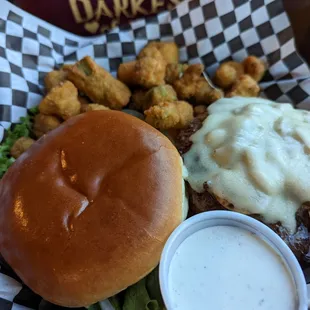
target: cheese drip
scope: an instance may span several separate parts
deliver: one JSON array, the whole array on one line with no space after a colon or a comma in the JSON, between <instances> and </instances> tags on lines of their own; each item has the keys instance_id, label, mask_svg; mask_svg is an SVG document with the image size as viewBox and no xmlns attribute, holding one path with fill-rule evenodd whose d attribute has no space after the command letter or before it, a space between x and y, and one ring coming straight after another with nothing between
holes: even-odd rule
<instances>
[{"instance_id":1,"label":"cheese drip","mask_svg":"<svg viewBox=\"0 0 310 310\"><path fill-rule=\"evenodd\" d=\"M280 104L258 98L247 98L235 97L220 99L208 108L209 116L204 122L202 128L191 137L193 144L191 148L184 156L184 163L188 171L187 180L195 191L203 193L205 182L214 194L232 204L237 211L248 214L261 214L267 223L275 223L279 221L292 234L296 229L296 223L295 214L301 204L310 200L310 112L295 109L289 104Z\"/></svg>"}]
</instances>

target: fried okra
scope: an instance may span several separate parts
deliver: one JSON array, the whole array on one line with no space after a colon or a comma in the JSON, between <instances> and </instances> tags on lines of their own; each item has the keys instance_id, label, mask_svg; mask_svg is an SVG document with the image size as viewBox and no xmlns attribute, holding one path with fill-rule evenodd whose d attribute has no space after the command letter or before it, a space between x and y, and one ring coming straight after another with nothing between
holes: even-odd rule
<instances>
[{"instance_id":1,"label":"fried okra","mask_svg":"<svg viewBox=\"0 0 310 310\"><path fill-rule=\"evenodd\" d=\"M145 121L154 127L158 129L163 130L175 128L183 128L187 126L193 119L193 107L188 103L184 101L178 101L174 102L162 102L156 105L151 107L147 110L144 113L146 117Z\"/></svg>"},{"instance_id":2,"label":"fried okra","mask_svg":"<svg viewBox=\"0 0 310 310\"><path fill-rule=\"evenodd\" d=\"M181 78L175 81L173 85L177 93L178 98L185 100L194 100L196 104L201 104L208 105L219 99L223 97L223 92L219 89L211 87L207 80L201 75L204 69L204 66L200 64L189 65Z\"/></svg>"},{"instance_id":3,"label":"fried okra","mask_svg":"<svg viewBox=\"0 0 310 310\"><path fill-rule=\"evenodd\" d=\"M199 81L196 82L196 90L194 95L193 98L194 99L196 104L205 105L209 105L219 99L224 97L224 92L220 89L214 88L210 86L210 85L206 79L202 77Z\"/></svg>"},{"instance_id":4,"label":"fried okra","mask_svg":"<svg viewBox=\"0 0 310 310\"><path fill-rule=\"evenodd\" d=\"M118 76L119 80L129 85L134 86L140 86L147 89L151 88L155 86L161 85L165 83L164 79L165 77L165 70L166 66L164 61L149 57L145 57L136 61L125 63L120 65L118 71Z\"/></svg>"},{"instance_id":5,"label":"fried okra","mask_svg":"<svg viewBox=\"0 0 310 310\"><path fill-rule=\"evenodd\" d=\"M91 111L107 110L111 110L108 107L101 105L93 103L94 104L83 104L81 108L81 113L83 113Z\"/></svg>"},{"instance_id":6,"label":"fried okra","mask_svg":"<svg viewBox=\"0 0 310 310\"><path fill-rule=\"evenodd\" d=\"M220 65L215 74L214 81L216 85L224 89L226 89L230 88L237 79L244 73L244 69L243 65L237 62L233 61L228 61Z\"/></svg>"},{"instance_id":7,"label":"fried okra","mask_svg":"<svg viewBox=\"0 0 310 310\"><path fill-rule=\"evenodd\" d=\"M259 96L260 88L256 81L249 75L244 74L239 77L233 85L231 89L227 94L226 92L226 97L232 97L236 96L247 97L255 97Z\"/></svg>"},{"instance_id":8,"label":"fried okra","mask_svg":"<svg viewBox=\"0 0 310 310\"><path fill-rule=\"evenodd\" d=\"M55 70L50 72L45 76L44 80L46 91L48 92L53 88L56 86L57 86L63 82L67 79L67 72L63 70Z\"/></svg>"},{"instance_id":9,"label":"fried okra","mask_svg":"<svg viewBox=\"0 0 310 310\"><path fill-rule=\"evenodd\" d=\"M177 101L177 96L175 91L172 86L168 85L161 85L152 88L148 91L144 90L138 90L134 91L132 97L133 107L139 111L143 111L154 105L158 104L165 101L174 102L172 101Z\"/></svg>"},{"instance_id":10,"label":"fried okra","mask_svg":"<svg viewBox=\"0 0 310 310\"><path fill-rule=\"evenodd\" d=\"M132 86L136 84L137 83L135 77L135 68L137 61L130 61L132 62L121 63L118 69L117 76L118 79L127 85Z\"/></svg>"},{"instance_id":11,"label":"fried okra","mask_svg":"<svg viewBox=\"0 0 310 310\"><path fill-rule=\"evenodd\" d=\"M159 52L166 64L174 63L178 63L179 61L179 51L177 45L173 42L151 42L144 47L139 54L138 57L140 59L144 57L151 57L155 59L159 57L157 52Z\"/></svg>"},{"instance_id":12,"label":"fried okra","mask_svg":"<svg viewBox=\"0 0 310 310\"><path fill-rule=\"evenodd\" d=\"M166 66L164 62L159 60L148 57L145 57L138 60L135 67L135 78L137 82L137 84L143 87L147 88L151 88L155 86L163 85L165 83L164 78L165 78L165 74Z\"/></svg>"},{"instance_id":13,"label":"fried okra","mask_svg":"<svg viewBox=\"0 0 310 310\"><path fill-rule=\"evenodd\" d=\"M146 95L146 101L144 105L144 110L150 108L148 107L153 106L160 103L161 102L172 102L177 101L177 95L175 91L172 86L168 85L160 85L149 90Z\"/></svg>"},{"instance_id":14,"label":"fried okra","mask_svg":"<svg viewBox=\"0 0 310 310\"><path fill-rule=\"evenodd\" d=\"M26 151L30 148L35 141L32 139L28 137L22 137L17 140L16 141L12 147L11 146L10 154L16 159L19 157Z\"/></svg>"},{"instance_id":15,"label":"fried okra","mask_svg":"<svg viewBox=\"0 0 310 310\"><path fill-rule=\"evenodd\" d=\"M257 82L261 81L266 71L266 67L263 61L258 58L254 56L248 56L242 63L242 64L244 68L244 72L249 75Z\"/></svg>"},{"instance_id":16,"label":"fried okra","mask_svg":"<svg viewBox=\"0 0 310 310\"><path fill-rule=\"evenodd\" d=\"M200 82L202 78L202 73L204 69L204 66L200 64L193 64L188 67L181 78L175 81L173 85L176 92L178 96L178 98L184 100L192 98L196 93L197 89L197 85L195 84L200 83Z\"/></svg>"},{"instance_id":17,"label":"fried okra","mask_svg":"<svg viewBox=\"0 0 310 310\"><path fill-rule=\"evenodd\" d=\"M89 56L87 56L68 69L68 79L74 83L77 88L88 96L92 101L102 105L104 105L112 109L121 109L126 106L129 102L131 95L129 88L122 82L114 78L111 74L101 67L96 64Z\"/></svg>"},{"instance_id":18,"label":"fried okra","mask_svg":"<svg viewBox=\"0 0 310 310\"><path fill-rule=\"evenodd\" d=\"M169 84L173 85L175 81L181 78L189 66L190 65L184 64L177 64L171 63L173 64L168 64L166 67L166 73L165 80L167 84Z\"/></svg>"},{"instance_id":19,"label":"fried okra","mask_svg":"<svg viewBox=\"0 0 310 310\"><path fill-rule=\"evenodd\" d=\"M45 76L44 80L46 91L49 92L53 87L57 86L66 80L67 80L67 70L73 65L64 64L61 68L60 70L54 70L50 72Z\"/></svg>"},{"instance_id":20,"label":"fried okra","mask_svg":"<svg viewBox=\"0 0 310 310\"><path fill-rule=\"evenodd\" d=\"M80 114L81 104L78 98L78 91L76 87L69 81L65 81L65 82L51 89L51 90L44 99L40 102L39 107L39 111L43 114L50 115L54 115L66 120L73 116Z\"/></svg>"},{"instance_id":21,"label":"fried okra","mask_svg":"<svg viewBox=\"0 0 310 310\"><path fill-rule=\"evenodd\" d=\"M56 117L51 115L37 114L34 119L33 130L34 133L37 138L39 138L44 135L53 130L61 125L61 121Z\"/></svg>"}]
</instances>

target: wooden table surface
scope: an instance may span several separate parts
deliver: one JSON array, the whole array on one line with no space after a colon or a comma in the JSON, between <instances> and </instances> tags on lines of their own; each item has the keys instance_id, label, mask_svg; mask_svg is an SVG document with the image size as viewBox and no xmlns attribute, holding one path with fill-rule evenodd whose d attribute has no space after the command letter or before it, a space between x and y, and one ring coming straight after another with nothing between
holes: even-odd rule
<instances>
[{"instance_id":1,"label":"wooden table surface","mask_svg":"<svg viewBox=\"0 0 310 310\"><path fill-rule=\"evenodd\" d=\"M310 65L310 0L283 0L284 5L287 12L290 18L295 36L296 41L296 45L300 53Z\"/></svg>"}]
</instances>

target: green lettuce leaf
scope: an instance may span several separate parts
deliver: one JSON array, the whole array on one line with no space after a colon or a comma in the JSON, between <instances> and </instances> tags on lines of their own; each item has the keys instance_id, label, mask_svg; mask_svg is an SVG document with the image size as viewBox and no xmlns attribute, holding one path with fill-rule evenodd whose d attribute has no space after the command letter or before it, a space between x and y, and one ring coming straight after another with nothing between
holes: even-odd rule
<instances>
[{"instance_id":1,"label":"green lettuce leaf","mask_svg":"<svg viewBox=\"0 0 310 310\"><path fill-rule=\"evenodd\" d=\"M161 293L160 289L159 276L159 267L156 267L146 278L146 287L150 297L152 300L156 300L157 301L160 308L161 309L165 308L164 307L164 304Z\"/></svg>"},{"instance_id":2,"label":"green lettuce leaf","mask_svg":"<svg viewBox=\"0 0 310 310\"><path fill-rule=\"evenodd\" d=\"M150 297L146 288L146 278L144 278L137 283L130 287L125 291L125 296L124 301L123 310L141 310L160 310L159 304L156 300L152 300Z\"/></svg>"},{"instance_id":3,"label":"green lettuce leaf","mask_svg":"<svg viewBox=\"0 0 310 310\"><path fill-rule=\"evenodd\" d=\"M8 130L5 137L3 142L0 145L0 180L4 174L8 169L15 161L10 155L10 149L19 138L24 137L29 137L32 128L34 116L38 113L38 108L36 107L29 110L27 116L20 118L20 123L15 126L12 130Z\"/></svg>"},{"instance_id":4,"label":"green lettuce leaf","mask_svg":"<svg viewBox=\"0 0 310 310\"><path fill-rule=\"evenodd\" d=\"M110 298L109 299L110 303L111 303L115 310L122 310L122 303L121 299L119 295L115 295L117 296L114 296Z\"/></svg>"},{"instance_id":5,"label":"green lettuce leaf","mask_svg":"<svg viewBox=\"0 0 310 310\"><path fill-rule=\"evenodd\" d=\"M102 310L100 305L101 304L97 303L95 304L94 304L88 307L88 310Z\"/></svg>"}]
</instances>

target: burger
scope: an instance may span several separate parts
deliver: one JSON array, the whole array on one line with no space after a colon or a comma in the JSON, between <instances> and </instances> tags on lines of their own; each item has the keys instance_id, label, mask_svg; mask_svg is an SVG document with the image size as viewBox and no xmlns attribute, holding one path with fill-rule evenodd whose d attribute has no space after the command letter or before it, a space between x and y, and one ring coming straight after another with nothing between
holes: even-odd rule
<instances>
[{"instance_id":1,"label":"burger","mask_svg":"<svg viewBox=\"0 0 310 310\"><path fill-rule=\"evenodd\" d=\"M309 235L310 224L309 220L310 182L310 112L295 109L289 104L280 104L260 98L247 98L235 97L222 99L209 106L208 113L201 117L197 117L187 129L181 131L177 139L177 146L184 159L184 164L187 170L187 186L189 194L189 202L192 213L197 213L212 210L228 209L249 215L262 221L278 233L287 243L300 260L306 259L310 244Z\"/></svg>"},{"instance_id":2,"label":"burger","mask_svg":"<svg viewBox=\"0 0 310 310\"><path fill-rule=\"evenodd\" d=\"M143 278L157 266L164 245L171 232L182 222L186 210L182 172L182 160L175 147L163 134L137 118L119 111L94 111L76 116L36 142L27 152L21 155L0 181L0 246L2 255L25 284L45 299L55 304L70 307L86 306L114 295Z\"/></svg>"}]
</instances>

